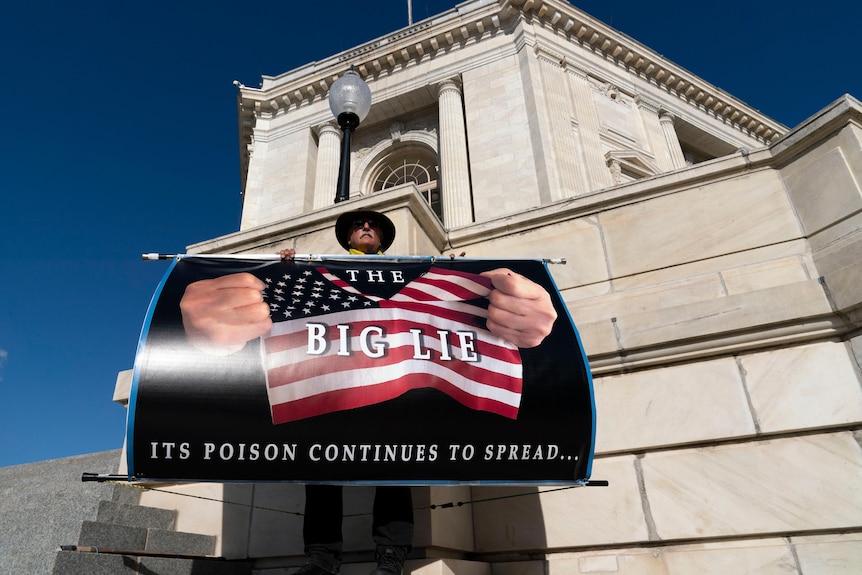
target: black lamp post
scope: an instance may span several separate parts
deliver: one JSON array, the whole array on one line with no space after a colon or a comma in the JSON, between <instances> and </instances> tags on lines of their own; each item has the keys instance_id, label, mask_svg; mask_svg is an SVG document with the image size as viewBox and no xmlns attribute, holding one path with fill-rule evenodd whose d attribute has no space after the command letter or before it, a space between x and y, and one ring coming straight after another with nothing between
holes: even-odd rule
<instances>
[{"instance_id":1,"label":"black lamp post","mask_svg":"<svg viewBox=\"0 0 862 575\"><path fill-rule=\"evenodd\" d=\"M368 86L351 66L350 70L334 82L329 91L329 102L331 110L343 132L340 160L335 203L349 199L350 159L350 143L352 133L369 112L371 103L371 94Z\"/></svg>"}]
</instances>

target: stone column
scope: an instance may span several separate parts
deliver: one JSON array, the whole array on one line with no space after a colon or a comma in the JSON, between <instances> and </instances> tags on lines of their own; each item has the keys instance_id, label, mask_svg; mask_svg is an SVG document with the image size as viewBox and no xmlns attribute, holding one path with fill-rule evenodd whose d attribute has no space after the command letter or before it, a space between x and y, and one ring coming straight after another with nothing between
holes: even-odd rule
<instances>
[{"instance_id":1,"label":"stone column","mask_svg":"<svg viewBox=\"0 0 862 575\"><path fill-rule=\"evenodd\" d=\"M566 68L571 85L577 118L581 149L586 170L588 191L598 190L613 185L611 174L608 168L603 154L600 133L600 124L592 93L593 89L585 71L568 62Z\"/></svg>"},{"instance_id":2,"label":"stone column","mask_svg":"<svg viewBox=\"0 0 862 575\"><path fill-rule=\"evenodd\" d=\"M659 119L664 136L674 168L674 169L681 168L686 166L686 162L673 124L674 120L674 116L668 112L662 111L659 115Z\"/></svg>"},{"instance_id":3,"label":"stone column","mask_svg":"<svg viewBox=\"0 0 862 575\"><path fill-rule=\"evenodd\" d=\"M539 64L544 94L546 120L541 125L543 142L548 143L550 149L545 154L545 163L550 164L548 170L549 201L555 201L583 193L583 185L579 172L576 142L571 120L573 111L572 97L568 89L563 57L538 44L535 49Z\"/></svg>"},{"instance_id":4,"label":"stone column","mask_svg":"<svg viewBox=\"0 0 862 575\"><path fill-rule=\"evenodd\" d=\"M469 175L465 121L462 102L460 83L457 79L450 79L438 84L438 89L440 158L439 175L444 224L447 230L472 223L472 202Z\"/></svg>"},{"instance_id":5,"label":"stone column","mask_svg":"<svg viewBox=\"0 0 862 575\"><path fill-rule=\"evenodd\" d=\"M656 164L662 172L669 171L675 169L670 152L666 144L664 133L659 121L659 116L660 106L654 102L648 101L641 96L639 96L635 99L638 109L645 140L648 144L649 150L654 156Z\"/></svg>"},{"instance_id":6,"label":"stone column","mask_svg":"<svg viewBox=\"0 0 862 575\"><path fill-rule=\"evenodd\" d=\"M340 144L342 137L342 132L335 123L331 122L318 127L318 149L313 201L313 209L319 209L333 204L336 192L340 155Z\"/></svg>"}]
</instances>

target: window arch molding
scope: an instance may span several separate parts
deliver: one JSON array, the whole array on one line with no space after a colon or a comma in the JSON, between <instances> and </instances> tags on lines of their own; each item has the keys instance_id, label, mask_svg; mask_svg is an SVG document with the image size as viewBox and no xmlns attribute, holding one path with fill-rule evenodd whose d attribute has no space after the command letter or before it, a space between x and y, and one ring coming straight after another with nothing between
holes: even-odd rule
<instances>
[{"instance_id":1,"label":"window arch molding","mask_svg":"<svg viewBox=\"0 0 862 575\"><path fill-rule=\"evenodd\" d=\"M399 139L388 138L379 142L371 148L361 161L357 165L354 173L359 175L360 179L358 187L362 196L373 194L375 180L381 169L389 159L396 156L401 152L412 147L423 148L436 158L438 153L436 134L423 131L410 131L401 134Z\"/></svg>"}]
</instances>

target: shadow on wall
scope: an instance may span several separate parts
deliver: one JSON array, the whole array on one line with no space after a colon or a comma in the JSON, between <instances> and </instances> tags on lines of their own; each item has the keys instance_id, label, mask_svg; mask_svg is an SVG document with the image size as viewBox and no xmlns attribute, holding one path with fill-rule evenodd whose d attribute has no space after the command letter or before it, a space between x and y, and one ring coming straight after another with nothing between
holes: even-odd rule
<instances>
[{"instance_id":1,"label":"shadow on wall","mask_svg":"<svg viewBox=\"0 0 862 575\"><path fill-rule=\"evenodd\" d=\"M409 559L445 556L480 561L484 555L543 552L547 547L544 516L537 486L414 486L412 490L415 522L414 549ZM302 532L305 492L304 485L270 483L252 485L226 484L224 490L225 501L245 501L252 507L230 506L225 507L223 531L223 554L229 558L248 558L265 561L269 567L293 567L302 564L304 554ZM344 518L342 524L345 563L373 561L374 543L371 537L372 518L371 513L375 489L367 486L346 486L344 490Z\"/></svg>"},{"instance_id":2,"label":"shadow on wall","mask_svg":"<svg viewBox=\"0 0 862 575\"><path fill-rule=\"evenodd\" d=\"M238 505L224 506L222 552L225 557L258 559L281 558L284 566L299 564L293 557L302 557L303 552L302 533L302 515L304 503L304 485L289 483L229 484L224 484L224 500L242 503Z\"/></svg>"},{"instance_id":3,"label":"shadow on wall","mask_svg":"<svg viewBox=\"0 0 862 575\"><path fill-rule=\"evenodd\" d=\"M524 554L543 553L549 548L545 528L546 523L538 486L480 486L472 489L475 550L477 557L487 554Z\"/></svg>"}]
</instances>

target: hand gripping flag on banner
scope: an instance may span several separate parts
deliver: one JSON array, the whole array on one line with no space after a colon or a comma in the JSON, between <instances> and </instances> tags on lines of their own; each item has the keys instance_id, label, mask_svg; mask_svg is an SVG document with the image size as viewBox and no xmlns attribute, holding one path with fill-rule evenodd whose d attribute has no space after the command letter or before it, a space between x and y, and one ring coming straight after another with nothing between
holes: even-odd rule
<instances>
[{"instance_id":1,"label":"hand gripping flag on banner","mask_svg":"<svg viewBox=\"0 0 862 575\"><path fill-rule=\"evenodd\" d=\"M518 416L522 387L522 366L518 347L492 334L485 325L491 280L478 274L433 267L388 298L363 293L325 267L307 268L265 279L267 286L264 295L270 306L274 326L261 345L273 423L278 424L384 402L417 388L435 388L470 408L514 419Z\"/></svg>"}]
</instances>

